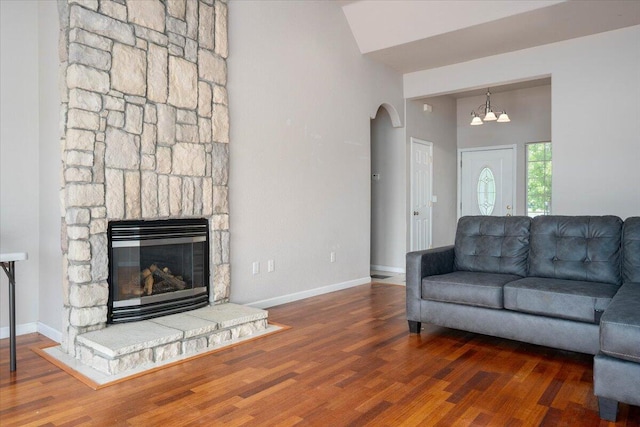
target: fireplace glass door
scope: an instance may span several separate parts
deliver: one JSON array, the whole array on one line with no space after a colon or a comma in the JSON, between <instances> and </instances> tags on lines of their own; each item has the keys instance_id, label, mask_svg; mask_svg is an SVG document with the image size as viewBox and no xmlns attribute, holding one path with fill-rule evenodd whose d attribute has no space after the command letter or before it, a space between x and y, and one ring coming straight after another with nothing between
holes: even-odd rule
<instances>
[{"instance_id":1,"label":"fireplace glass door","mask_svg":"<svg viewBox=\"0 0 640 427\"><path fill-rule=\"evenodd\" d=\"M180 312L208 305L209 273L209 257L208 220L187 220L143 221L123 221L109 223L109 256L110 268L109 281L110 289L108 322L113 323L141 320Z\"/></svg>"}]
</instances>

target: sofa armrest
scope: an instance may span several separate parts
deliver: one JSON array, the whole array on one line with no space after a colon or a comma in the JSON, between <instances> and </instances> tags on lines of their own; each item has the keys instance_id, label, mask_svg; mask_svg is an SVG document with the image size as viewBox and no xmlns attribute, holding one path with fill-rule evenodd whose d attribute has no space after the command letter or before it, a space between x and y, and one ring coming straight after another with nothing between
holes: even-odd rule
<instances>
[{"instance_id":1,"label":"sofa armrest","mask_svg":"<svg viewBox=\"0 0 640 427\"><path fill-rule=\"evenodd\" d=\"M421 288L422 278L429 276L449 273L453 272L454 260L454 245L442 247L422 251L418 251L407 253L406 258L406 290L407 320L420 322L420 310Z\"/></svg>"}]
</instances>

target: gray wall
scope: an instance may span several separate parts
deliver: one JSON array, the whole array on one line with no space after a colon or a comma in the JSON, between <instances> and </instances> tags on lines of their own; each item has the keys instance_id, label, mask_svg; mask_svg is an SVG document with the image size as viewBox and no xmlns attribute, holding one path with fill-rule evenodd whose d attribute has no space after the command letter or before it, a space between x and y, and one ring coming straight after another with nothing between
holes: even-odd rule
<instances>
[{"instance_id":1,"label":"gray wall","mask_svg":"<svg viewBox=\"0 0 640 427\"><path fill-rule=\"evenodd\" d=\"M432 234L432 246L435 247L452 244L454 239L457 220L456 202L457 198L457 187L456 158L457 154L456 137L456 99L447 96L443 96L422 100L406 100L406 135L407 153L410 153L410 138L413 137L433 143L433 195L437 196L437 202L433 205ZM423 103L427 103L433 107L431 113L424 112ZM407 175L410 169L407 164ZM410 210L407 205L407 216ZM406 155L409 161L410 154Z\"/></svg>"},{"instance_id":2,"label":"gray wall","mask_svg":"<svg viewBox=\"0 0 640 427\"><path fill-rule=\"evenodd\" d=\"M405 266L405 256L407 248L405 235L406 225L406 176L405 172L406 154L403 128L394 128L387 110L381 107L375 119L371 120L371 148L372 168L371 173L380 173L380 180L371 180L371 265L375 268L387 271L404 272Z\"/></svg>"},{"instance_id":3,"label":"gray wall","mask_svg":"<svg viewBox=\"0 0 640 427\"><path fill-rule=\"evenodd\" d=\"M492 94L491 99L492 105L496 105L508 112L511 122L507 123L498 123L494 122L486 123L481 126L470 126L471 111L484 103L487 96L479 96L457 99L457 128L458 148L470 148L509 145L515 144L517 153L516 176L516 214L525 215L525 144L531 142L541 142L552 141L551 130L551 86L536 87Z\"/></svg>"},{"instance_id":4,"label":"gray wall","mask_svg":"<svg viewBox=\"0 0 640 427\"><path fill-rule=\"evenodd\" d=\"M230 215L232 279L231 300L240 303L260 302L263 307L318 293L367 282L369 277L371 192L370 121L380 105L386 102L402 113L402 76L388 68L364 58L359 52L338 2L315 1L293 2L234 1L229 3L229 89L231 122L230 165ZM261 271L256 276L252 274L252 262L261 262ZM275 260L275 271L268 274L266 266L269 259ZM331 251L336 252L336 262L330 263Z\"/></svg>"},{"instance_id":5,"label":"gray wall","mask_svg":"<svg viewBox=\"0 0 640 427\"><path fill-rule=\"evenodd\" d=\"M16 263L17 279L16 297L18 333L29 333L37 330L55 339L59 339L62 309L59 188L60 153L58 127L59 117L57 40L58 36L57 2L1 1L0 6L0 42L1 121L0 168L0 247L1 252L28 252L29 260ZM7 280L3 271L0 275L0 337L8 337L8 317Z\"/></svg>"},{"instance_id":6,"label":"gray wall","mask_svg":"<svg viewBox=\"0 0 640 427\"><path fill-rule=\"evenodd\" d=\"M63 303L62 280L62 261L60 237L60 200L58 192L61 172L59 131L60 123L60 96L58 84L58 40L59 22L56 2L42 2L38 3L39 65L39 185L39 233L40 237L39 254L40 259L39 270L39 321L38 330L50 337L57 339L62 326L62 316L61 311Z\"/></svg>"}]
</instances>

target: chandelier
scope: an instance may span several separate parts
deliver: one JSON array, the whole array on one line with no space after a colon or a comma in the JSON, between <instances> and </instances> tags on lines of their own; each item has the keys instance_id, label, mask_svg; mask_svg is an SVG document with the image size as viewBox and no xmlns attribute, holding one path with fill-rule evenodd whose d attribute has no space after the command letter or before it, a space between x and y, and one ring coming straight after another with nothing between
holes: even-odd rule
<instances>
[{"instance_id":1,"label":"chandelier","mask_svg":"<svg viewBox=\"0 0 640 427\"><path fill-rule=\"evenodd\" d=\"M509 116L505 110L498 111L493 109L491 105L490 98L490 92L487 88L486 99L485 104L481 105L477 108L471 112L472 118L470 125L476 126L477 125L481 125L487 121L496 121L499 123L503 123L510 122Z\"/></svg>"}]
</instances>

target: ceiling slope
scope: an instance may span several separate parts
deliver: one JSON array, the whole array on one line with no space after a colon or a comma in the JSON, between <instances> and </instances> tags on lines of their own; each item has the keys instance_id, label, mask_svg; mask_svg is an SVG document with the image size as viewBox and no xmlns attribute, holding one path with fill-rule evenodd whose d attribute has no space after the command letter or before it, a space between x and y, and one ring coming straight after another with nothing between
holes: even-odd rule
<instances>
[{"instance_id":1,"label":"ceiling slope","mask_svg":"<svg viewBox=\"0 0 640 427\"><path fill-rule=\"evenodd\" d=\"M368 57L388 65L402 73L434 68L485 57L640 24L640 0L560 1L402 1L360 1L344 4L343 10L361 52Z\"/></svg>"}]
</instances>

